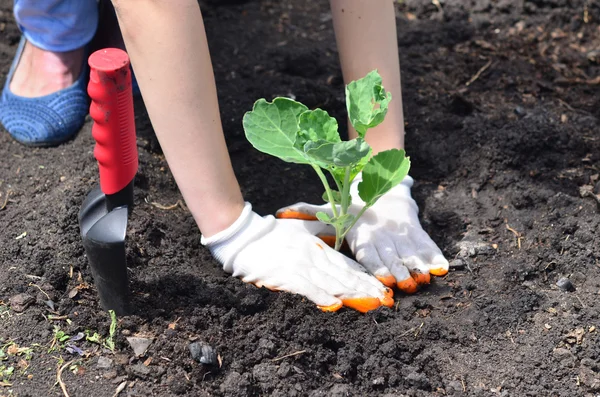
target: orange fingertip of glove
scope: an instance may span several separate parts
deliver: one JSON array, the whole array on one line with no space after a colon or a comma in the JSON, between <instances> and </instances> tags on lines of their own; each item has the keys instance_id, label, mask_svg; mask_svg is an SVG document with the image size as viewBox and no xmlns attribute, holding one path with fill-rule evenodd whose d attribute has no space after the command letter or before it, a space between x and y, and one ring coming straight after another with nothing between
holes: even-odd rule
<instances>
[{"instance_id":1,"label":"orange fingertip of glove","mask_svg":"<svg viewBox=\"0 0 600 397\"><path fill-rule=\"evenodd\" d=\"M318 306L318 308L324 312L335 312L339 310L339 309L343 307L343 303L342 302L338 302L338 303L328 306Z\"/></svg>"},{"instance_id":2,"label":"orange fingertip of glove","mask_svg":"<svg viewBox=\"0 0 600 397\"><path fill-rule=\"evenodd\" d=\"M384 290L384 296L386 297L393 298L394 294L393 290L389 287Z\"/></svg>"},{"instance_id":3,"label":"orange fingertip of glove","mask_svg":"<svg viewBox=\"0 0 600 397\"><path fill-rule=\"evenodd\" d=\"M317 237L323 241L326 244L332 248L336 247L335 246L336 238L334 235L317 235ZM348 250L349 248L348 244L347 244L346 240L344 240L340 248L341 251Z\"/></svg>"},{"instance_id":4,"label":"orange fingertip of glove","mask_svg":"<svg viewBox=\"0 0 600 397\"><path fill-rule=\"evenodd\" d=\"M411 277L410 277L405 280L398 281L397 283L397 287L401 290L406 293L411 294L416 292L418 288L418 285L416 281Z\"/></svg>"},{"instance_id":5,"label":"orange fingertip of glove","mask_svg":"<svg viewBox=\"0 0 600 397\"><path fill-rule=\"evenodd\" d=\"M430 274L441 277L441 276L445 276L448 272L448 270L444 268L437 268L435 269L430 269Z\"/></svg>"},{"instance_id":6,"label":"orange fingertip of glove","mask_svg":"<svg viewBox=\"0 0 600 397\"><path fill-rule=\"evenodd\" d=\"M416 273L411 273L412 278L416 281L416 283L420 285L423 284L429 284L431 280L430 274L428 273L420 273L414 272Z\"/></svg>"},{"instance_id":7,"label":"orange fingertip of glove","mask_svg":"<svg viewBox=\"0 0 600 397\"><path fill-rule=\"evenodd\" d=\"M394 304L394 300L393 298L389 296L385 296L382 300L381 298L381 305L382 305L389 308L393 306Z\"/></svg>"},{"instance_id":8,"label":"orange fingertip of glove","mask_svg":"<svg viewBox=\"0 0 600 397\"><path fill-rule=\"evenodd\" d=\"M336 237L331 235L318 235L317 237L319 238L326 244L332 248L336 247L335 246Z\"/></svg>"},{"instance_id":9,"label":"orange fingertip of glove","mask_svg":"<svg viewBox=\"0 0 600 397\"><path fill-rule=\"evenodd\" d=\"M362 297L360 298L349 298L342 300L344 306L354 309L362 313L365 313L371 310L374 310L381 306L381 302L379 298L369 297Z\"/></svg>"},{"instance_id":10,"label":"orange fingertip of glove","mask_svg":"<svg viewBox=\"0 0 600 397\"><path fill-rule=\"evenodd\" d=\"M389 288L393 288L396 284L397 282L394 276L390 274L391 275L383 276L376 276L377 279L384 285Z\"/></svg>"},{"instance_id":11,"label":"orange fingertip of glove","mask_svg":"<svg viewBox=\"0 0 600 397\"><path fill-rule=\"evenodd\" d=\"M318 220L318 218L312 215L296 211L290 210L285 210L276 214L276 217L282 219L291 219L302 220L313 221Z\"/></svg>"}]
</instances>

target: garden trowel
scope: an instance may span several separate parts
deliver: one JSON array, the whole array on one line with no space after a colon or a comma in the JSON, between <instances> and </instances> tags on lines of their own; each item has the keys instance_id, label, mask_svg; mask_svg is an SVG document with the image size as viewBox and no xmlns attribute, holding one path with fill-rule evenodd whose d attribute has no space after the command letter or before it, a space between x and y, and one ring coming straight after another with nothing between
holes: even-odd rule
<instances>
[{"instance_id":1,"label":"garden trowel","mask_svg":"<svg viewBox=\"0 0 600 397\"><path fill-rule=\"evenodd\" d=\"M79 223L84 246L103 310L115 310L117 316L130 313L128 281L125 246L128 216L133 206L133 186L138 167L138 160L132 90L132 82L128 56L125 51L114 48L107 48L95 52L89 57L90 77L88 93L91 98L90 113L93 120L92 135L96 142L94 155L98 163L100 184L88 194L79 212Z\"/></svg>"}]
</instances>

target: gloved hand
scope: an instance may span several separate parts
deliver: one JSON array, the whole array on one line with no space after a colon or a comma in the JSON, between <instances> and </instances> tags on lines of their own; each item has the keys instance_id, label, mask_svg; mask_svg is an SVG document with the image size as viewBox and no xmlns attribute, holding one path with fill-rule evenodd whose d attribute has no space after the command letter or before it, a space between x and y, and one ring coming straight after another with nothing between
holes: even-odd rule
<instances>
[{"instance_id":1,"label":"gloved hand","mask_svg":"<svg viewBox=\"0 0 600 397\"><path fill-rule=\"evenodd\" d=\"M346 235L346 240L357 261L361 264L385 285L391 287L395 285L401 290L408 293L416 292L419 284L426 284L430 282L430 274L442 276L448 273L449 264L437 246L422 228L418 218L418 208L410 192L414 180L408 175L402 182L384 195L369 209L363 215ZM333 228L316 220L315 214L320 211L332 216L330 203L320 206L303 203L299 203L280 209L277 213L277 218L288 219L295 219L298 225L327 242L335 241L335 232ZM350 190L352 202L348 212L356 215L364 205L358 194L358 184L362 179L360 173L352 183Z\"/></svg>"},{"instance_id":2,"label":"gloved hand","mask_svg":"<svg viewBox=\"0 0 600 397\"><path fill-rule=\"evenodd\" d=\"M246 203L241 215L228 229L208 238L202 237L201 243L208 247L216 259L222 264L225 271L259 287L290 292L302 295L316 303L322 311L335 311L345 306L364 312L375 309L382 305L389 307L393 305L393 292L369 274L357 263L326 245L320 239L300 228L293 221L279 220L271 216L262 217L253 212L250 204Z\"/></svg>"}]
</instances>

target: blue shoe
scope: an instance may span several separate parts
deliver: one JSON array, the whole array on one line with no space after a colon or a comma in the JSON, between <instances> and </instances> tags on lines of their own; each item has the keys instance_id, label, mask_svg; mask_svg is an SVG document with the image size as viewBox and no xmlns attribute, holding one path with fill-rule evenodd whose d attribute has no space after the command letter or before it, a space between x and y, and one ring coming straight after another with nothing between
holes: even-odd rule
<instances>
[{"instance_id":1,"label":"blue shoe","mask_svg":"<svg viewBox=\"0 0 600 397\"><path fill-rule=\"evenodd\" d=\"M32 98L17 96L10 91L9 86L25 46L26 39L22 37L3 89L0 101L0 121L12 137L19 142L28 146L54 146L73 138L81 128L89 111L89 102L86 90L88 79L88 69L86 61L77 81L70 87L45 96Z\"/></svg>"}]
</instances>

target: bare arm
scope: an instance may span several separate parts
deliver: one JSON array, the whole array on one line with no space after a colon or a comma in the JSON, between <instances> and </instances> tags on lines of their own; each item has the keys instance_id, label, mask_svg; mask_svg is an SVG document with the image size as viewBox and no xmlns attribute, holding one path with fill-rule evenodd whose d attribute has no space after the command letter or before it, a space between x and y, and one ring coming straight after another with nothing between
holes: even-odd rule
<instances>
[{"instance_id":1,"label":"bare arm","mask_svg":"<svg viewBox=\"0 0 600 397\"><path fill-rule=\"evenodd\" d=\"M244 205L239 186L234 174L224 138L220 116L215 81L202 16L197 0L113 0L124 39L154 129L179 188L203 235L208 237L230 226L239 217Z\"/></svg>"},{"instance_id":2,"label":"bare arm","mask_svg":"<svg viewBox=\"0 0 600 397\"><path fill-rule=\"evenodd\" d=\"M382 77L384 88L392 94L392 100L385 121L377 127L368 131L366 140L373 148L374 153L392 148L404 148L404 125L401 90L400 70L394 5L392 0L330 0L337 44L345 83L361 78L373 69L377 69ZM350 138L356 137L356 132L350 127Z\"/></svg>"}]
</instances>

